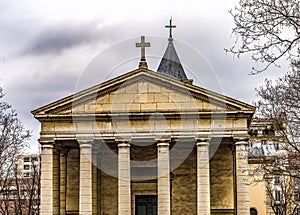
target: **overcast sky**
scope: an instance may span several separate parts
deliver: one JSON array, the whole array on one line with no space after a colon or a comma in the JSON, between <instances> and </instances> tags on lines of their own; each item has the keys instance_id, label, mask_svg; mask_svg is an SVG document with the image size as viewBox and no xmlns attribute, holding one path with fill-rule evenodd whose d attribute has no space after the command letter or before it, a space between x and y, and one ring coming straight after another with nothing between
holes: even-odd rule
<instances>
[{"instance_id":1,"label":"overcast sky","mask_svg":"<svg viewBox=\"0 0 300 215\"><path fill-rule=\"evenodd\" d=\"M98 74L94 81L101 82L114 76L123 74L137 68L139 51L135 48L135 44L141 35L145 35L147 40L151 41L151 48L147 48L149 69L156 70L160 59L167 44L168 30L164 28L172 15L173 22L177 27L173 32L176 47L181 60L187 71L189 78L197 79L195 83L199 85L210 77L209 73L213 71L215 80L219 80L220 89L215 90L228 96L251 104L256 98L254 88L263 84L264 78L271 78L283 73L285 71L272 68L265 73L254 76L249 76L250 68L255 65L248 56L238 59L225 54L224 48L230 48L234 43L235 37L231 35L233 20L228 11L238 5L238 0L163 0L141 1L135 0L119 1L111 0L107 1L93 0L80 1L76 0L53 0L49 1L31 0L0 0L0 85L6 93L5 100L12 104L26 128L30 129L34 132L31 142L33 152L37 150L37 141L39 130L39 122L33 118L30 112L37 108L72 94L77 91L89 65L97 57L101 64L110 54L119 55L115 52L122 53L118 59L117 65L120 69L114 70L116 61L106 61L106 67L97 68ZM196 51L192 59L195 63L202 64L195 57L200 56L209 67L193 67L189 54L189 50ZM95 83L85 81L86 87ZM125 62L126 67L119 66ZM206 72L193 71L198 69Z\"/></svg>"}]
</instances>

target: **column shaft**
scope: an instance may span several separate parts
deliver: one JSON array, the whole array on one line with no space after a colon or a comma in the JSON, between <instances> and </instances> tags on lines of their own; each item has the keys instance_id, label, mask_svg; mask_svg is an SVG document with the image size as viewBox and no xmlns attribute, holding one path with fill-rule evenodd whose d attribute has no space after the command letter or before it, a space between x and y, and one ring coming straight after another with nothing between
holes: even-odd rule
<instances>
[{"instance_id":1,"label":"column shaft","mask_svg":"<svg viewBox=\"0 0 300 215\"><path fill-rule=\"evenodd\" d=\"M67 150L62 150L60 156L60 215L65 215L66 213L66 185L67 167Z\"/></svg>"},{"instance_id":2,"label":"column shaft","mask_svg":"<svg viewBox=\"0 0 300 215\"><path fill-rule=\"evenodd\" d=\"M210 184L209 163L209 143L207 142L198 142L197 145L197 214L200 215L210 215Z\"/></svg>"},{"instance_id":3,"label":"column shaft","mask_svg":"<svg viewBox=\"0 0 300 215\"><path fill-rule=\"evenodd\" d=\"M248 149L247 151L248 142L242 141L238 141L240 142L236 142L235 146L236 152L236 178L237 194L236 199L237 197L237 214L240 215L249 215L250 211L249 195L248 171Z\"/></svg>"},{"instance_id":4,"label":"column shaft","mask_svg":"<svg viewBox=\"0 0 300 215\"><path fill-rule=\"evenodd\" d=\"M130 171L130 145L127 143L121 143L119 144L118 145L118 214L121 215L131 215L131 192Z\"/></svg>"},{"instance_id":5,"label":"column shaft","mask_svg":"<svg viewBox=\"0 0 300 215\"><path fill-rule=\"evenodd\" d=\"M102 207L102 195L101 184L102 182L101 177L102 179L101 174L102 174L101 171L101 154L100 151L98 156L97 163L97 167L98 165L97 174L97 214L103 214L101 213Z\"/></svg>"},{"instance_id":6,"label":"column shaft","mask_svg":"<svg viewBox=\"0 0 300 215\"><path fill-rule=\"evenodd\" d=\"M92 215L92 144L89 140L88 142L84 141L80 142L80 180L79 185L80 183L79 192L79 214L82 215Z\"/></svg>"},{"instance_id":7,"label":"column shaft","mask_svg":"<svg viewBox=\"0 0 300 215\"><path fill-rule=\"evenodd\" d=\"M41 201L40 206L40 215L48 215L53 214L53 143L49 144L43 144L42 142L41 163L41 177L40 181L41 185L40 198Z\"/></svg>"},{"instance_id":8,"label":"column shaft","mask_svg":"<svg viewBox=\"0 0 300 215\"><path fill-rule=\"evenodd\" d=\"M93 164L92 169L93 167L92 174L92 180L93 186L92 184L93 188L92 186L93 194L92 200L93 204L92 202L93 208L92 213L93 215L97 215L97 197L98 199L97 190L97 185L98 181L97 183L98 178L97 175L98 171L97 162L98 157L96 152L94 153L93 154Z\"/></svg>"},{"instance_id":9,"label":"column shaft","mask_svg":"<svg viewBox=\"0 0 300 215\"><path fill-rule=\"evenodd\" d=\"M53 167L53 215L59 215L60 211L60 152L58 149L54 148Z\"/></svg>"},{"instance_id":10,"label":"column shaft","mask_svg":"<svg viewBox=\"0 0 300 215\"><path fill-rule=\"evenodd\" d=\"M158 215L170 215L171 213L171 209L170 188L170 170L169 149L169 142L161 142L157 144L158 149L157 150L158 155L157 156L158 164L157 162L158 174L157 184L158 194Z\"/></svg>"}]
</instances>

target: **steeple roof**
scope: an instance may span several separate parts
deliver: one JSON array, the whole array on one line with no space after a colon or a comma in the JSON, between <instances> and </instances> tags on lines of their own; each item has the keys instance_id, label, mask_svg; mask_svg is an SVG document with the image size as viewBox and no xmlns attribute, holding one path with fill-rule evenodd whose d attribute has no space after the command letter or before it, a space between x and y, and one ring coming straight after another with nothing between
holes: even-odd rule
<instances>
[{"instance_id":1,"label":"steeple roof","mask_svg":"<svg viewBox=\"0 0 300 215\"><path fill-rule=\"evenodd\" d=\"M169 38L169 42L166 50L158 68L157 72L161 73L168 76L175 78L179 80L187 80L187 77L184 70L176 51L175 47L173 43L173 39L171 38Z\"/></svg>"},{"instance_id":2,"label":"steeple roof","mask_svg":"<svg viewBox=\"0 0 300 215\"><path fill-rule=\"evenodd\" d=\"M158 68L157 72L161 73L168 76L175 78L179 80L187 80L187 77L184 70L176 51L175 47L173 43L172 32L172 28L173 28L177 27L172 25L172 19L170 19L170 25L166 26L165 27L170 29L170 33L168 41L168 45L163 57Z\"/></svg>"}]
</instances>

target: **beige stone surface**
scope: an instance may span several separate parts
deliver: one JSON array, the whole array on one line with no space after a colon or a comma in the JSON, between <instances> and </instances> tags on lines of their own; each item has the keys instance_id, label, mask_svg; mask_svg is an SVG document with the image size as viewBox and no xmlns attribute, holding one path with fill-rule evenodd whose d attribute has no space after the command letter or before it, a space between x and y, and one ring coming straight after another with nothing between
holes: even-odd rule
<instances>
[{"instance_id":1,"label":"beige stone surface","mask_svg":"<svg viewBox=\"0 0 300 215\"><path fill-rule=\"evenodd\" d=\"M41 158L41 195L41 199L40 214L43 215L48 215L53 214L53 144L43 143L42 147Z\"/></svg>"},{"instance_id":2,"label":"beige stone surface","mask_svg":"<svg viewBox=\"0 0 300 215\"><path fill-rule=\"evenodd\" d=\"M71 212L74 211L79 212L79 148L75 149L71 149L68 153L67 160L67 180L66 199L66 208L67 212ZM76 204L73 203L78 203Z\"/></svg>"},{"instance_id":3,"label":"beige stone surface","mask_svg":"<svg viewBox=\"0 0 300 215\"><path fill-rule=\"evenodd\" d=\"M54 149L53 160L53 215L59 215L60 211L60 154L58 150Z\"/></svg>"},{"instance_id":4,"label":"beige stone surface","mask_svg":"<svg viewBox=\"0 0 300 215\"><path fill-rule=\"evenodd\" d=\"M60 215L65 215L66 213L66 198L67 174L67 152L68 154L67 150L64 150L60 152L60 188Z\"/></svg>"},{"instance_id":5,"label":"beige stone surface","mask_svg":"<svg viewBox=\"0 0 300 215\"><path fill-rule=\"evenodd\" d=\"M230 145L221 144L216 152L210 161L210 179L211 207L213 209L234 209L234 192L233 169L233 157Z\"/></svg>"},{"instance_id":6,"label":"beige stone surface","mask_svg":"<svg viewBox=\"0 0 300 215\"><path fill-rule=\"evenodd\" d=\"M209 165L209 141L203 142L201 140L196 143L197 151L197 214L210 215L210 175L209 170L210 172Z\"/></svg>"},{"instance_id":7,"label":"beige stone surface","mask_svg":"<svg viewBox=\"0 0 300 215\"><path fill-rule=\"evenodd\" d=\"M118 146L118 214L127 215L131 215L131 192L130 171L130 145L127 143L119 143Z\"/></svg>"},{"instance_id":8,"label":"beige stone surface","mask_svg":"<svg viewBox=\"0 0 300 215\"><path fill-rule=\"evenodd\" d=\"M170 168L169 147L169 142L165 141L163 142L159 142L157 145L157 170L158 174L157 185L157 190L158 196L157 203L158 215L170 215L171 213L170 185Z\"/></svg>"},{"instance_id":9,"label":"beige stone surface","mask_svg":"<svg viewBox=\"0 0 300 215\"><path fill-rule=\"evenodd\" d=\"M249 215L250 208L249 193L249 186L248 165L248 151L247 149L248 143L243 141L239 141L237 142L236 143L236 176L237 196L237 213L241 215Z\"/></svg>"},{"instance_id":10,"label":"beige stone surface","mask_svg":"<svg viewBox=\"0 0 300 215\"><path fill-rule=\"evenodd\" d=\"M207 137L211 135L216 138L223 137L229 142L223 143L210 161L210 186L211 214L233 214L234 205L233 178L233 159L230 146L234 137L246 137L250 119L254 111L253 107L243 103L203 89L198 87L168 78L149 70L139 69L94 87L41 108L32 112L41 123L41 141L49 141L56 142L63 148L70 149L66 158L66 175L64 171L62 157L60 162L54 161L49 149L45 149L42 161L42 198L41 215L56 214L59 210L62 215L66 206L66 214L94 214L107 215L126 214L130 215L134 214L134 195L158 195L158 207L159 215L171 214L176 215L197 213L197 162L195 149L172 171L171 178L169 174L160 175L160 179L148 182L132 183L125 180L121 181L117 179L118 172L126 179L130 178L130 169L128 160L130 156L135 160L143 159L160 160L157 164L159 170L168 172L170 167L176 165L160 154L169 155L173 158L183 156L180 152L170 152L164 148L157 150L156 141L166 138L175 142L179 137L192 138ZM154 147L147 151L141 147L137 149L133 147L131 152L121 153L127 160L121 160L111 163L99 153L99 170L91 165L89 151L80 154L79 141L82 137L94 140L99 144L106 144L107 140L114 155L118 154L117 141L123 138L130 141L140 138L152 139ZM245 202L240 201L239 215L247 214L248 207ZM239 167L238 171L240 179L245 178L245 174L241 174L241 170L246 166L240 158L237 163ZM207 169L199 171L198 181L207 181ZM239 198L247 199L247 189L242 186L238 193ZM60 205L53 201L53 196L58 196L60 200ZM201 197L209 195L207 190L199 193ZM217 114L226 112L226 120ZM101 167L106 167L107 172L103 172ZM146 164L150 167L157 167L152 164ZM239 179L238 186L243 185ZM171 141L170 150L174 146ZM240 208L246 205L246 210ZM58 169L60 163L60 176ZM63 193L65 189L65 198Z\"/></svg>"},{"instance_id":11,"label":"beige stone surface","mask_svg":"<svg viewBox=\"0 0 300 215\"><path fill-rule=\"evenodd\" d=\"M79 180L79 214L82 215L91 215L92 213L92 202L93 204L92 197L93 192L92 185L92 142L90 141L80 141L79 143L80 147L80 151Z\"/></svg>"},{"instance_id":12,"label":"beige stone surface","mask_svg":"<svg viewBox=\"0 0 300 215\"><path fill-rule=\"evenodd\" d=\"M196 150L193 150L189 156L174 170L172 172L174 176L171 182L172 189L171 194L172 202L171 207L172 205L172 215L193 214L197 214L197 180L196 167L197 163L196 158Z\"/></svg>"}]
</instances>

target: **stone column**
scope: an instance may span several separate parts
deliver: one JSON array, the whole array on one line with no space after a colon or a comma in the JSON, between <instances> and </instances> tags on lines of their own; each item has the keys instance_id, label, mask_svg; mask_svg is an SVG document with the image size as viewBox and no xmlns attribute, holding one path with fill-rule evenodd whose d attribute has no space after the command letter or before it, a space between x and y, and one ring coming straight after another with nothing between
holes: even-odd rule
<instances>
[{"instance_id":1,"label":"stone column","mask_svg":"<svg viewBox=\"0 0 300 215\"><path fill-rule=\"evenodd\" d=\"M60 154L60 215L65 215L66 213L66 189L67 165L67 155L68 151L63 149Z\"/></svg>"},{"instance_id":2,"label":"stone column","mask_svg":"<svg viewBox=\"0 0 300 215\"><path fill-rule=\"evenodd\" d=\"M237 192L236 196L237 200L237 214L240 215L249 215L250 211L249 191L248 174L248 142L246 141L238 141L235 143L236 157L236 186Z\"/></svg>"},{"instance_id":3,"label":"stone column","mask_svg":"<svg viewBox=\"0 0 300 215\"><path fill-rule=\"evenodd\" d=\"M53 142L41 142L41 146L42 150L41 155L41 175L40 182L41 186L40 201L40 215L48 215L53 214Z\"/></svg>"},{"instance_id":4,"label":"stone column","mask_svg":"<svg viewBox=\"0 0 300 215\"><path fill-rule=\"evenodd\" d=\"M92 169L93 167L92 174L92 188L93 192L92 201L93 208L92 209L92 213L93 215L97 215L97 197L98 199L97 190L97 182L98 178L97 174L98 172L98 168L97 164L99 163L97 161L98 157L97 152L94 148L93 153L93 162Z\"/></svg>"},{"instance_id":5,"label":"stone column","mask_svg":"<svg viewBox=\"0 0 300 215\"><path fill-rule=\"evenodd\" d=\"M157 163L158 177L157 181L158 197L158 215L169 215L171 214L171 210L170 189L170 170L169 149L169 144L170 140L162 140L157 143Z\"/></svg>"},{"instance_id":6,"label":"stone column","mask_svg":"<svg viewBox=\"0 0 300 215\"><path fill-rule=\"evenodd\" d=\"M92 215L92 141L79 141L80 149L80 168L79 173L80 171L79 178L80 176L79 189L79 214L82 215Z\"/></svg>"},{"instance_id":7,"label":"stone column","mask_svg":"<svg viewBox=\"0 0 300 215\"><path fill-rule=\"evenodd\" d=\"M197 214L200 215L210 215L210 181L209 160L209 142L206 140L200 140L196 142L197 150Z\"/></svg>"},{"instance_id":8,"label":"stone column","mask_svg":"<svg viewBox=\"0 0 300 215\"><path fill-rule=\"evenodd\" d=\"M122 142L118 144L118 214L121 215L131 215L131 191L130 170L130 144Z\"/></svg>"},{"instance_id":9,"label":"stone column","mask_svg":"<svg viewBox=\"0 0 300 215\"><path fill-rule=\"evenodd\" d=\"M101 212L102 208L102 194L101 185L102 181L101 178L102 180L101 173L102 175L101 170L101 152L99 149L98 153L97 162L97 168L98 166L97 173L97 214L104 214Z\"/></svg>"},{"instance_id":10,"label":"stone column","mask_svg":"<svg viewBox=\"0 0 300 215\"><path fill-rule=\"evenodd\" d=\"M60 211L60 151L55 146L53 156L54 154L53 161L53 215L59 215Z\"/></svg>"}]
</instances>

